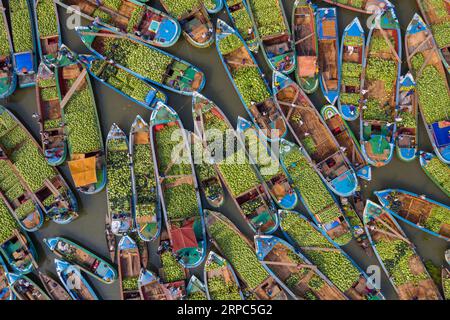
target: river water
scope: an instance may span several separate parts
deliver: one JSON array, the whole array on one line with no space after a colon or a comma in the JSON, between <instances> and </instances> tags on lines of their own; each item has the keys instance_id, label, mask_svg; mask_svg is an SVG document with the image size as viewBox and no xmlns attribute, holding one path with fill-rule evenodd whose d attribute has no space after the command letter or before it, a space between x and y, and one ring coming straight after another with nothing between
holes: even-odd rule
<instances>
[{"instance_id":1,"label":"river water","mask_svg":"<svg viewBox=\"0 0 450 320\"><path fill-rule=\"evenodd\" d=\"M104 257L109 257L104 234L105 215L107 211L105 190L97 195L86 196L79 194L80 216L77 220L65 226L48 223L40 230L30 235L39 253L39 264L41 268L56 277L53 261L55 257L42 242L43 237L64 236L77 242ZM238 115L248 117L225 72L214 46L206 49L198 49L191 46L181 37L177 44L166 50L200 67L206 75L207 83L202 93L217 103L229 118L234 126ZM429 196L438 201L449 204L449 199L427 177L421 169L418 160L411 163L403 163L395 157L387 167L373 169L373 178L370 183L362 182L363 192L374 201L373 191L388 188L401 188ZM127 134L134 117L139 114L148 120L150 115L149 111L129 101L98 82L93 81L96 100L104 138L115 121ZM32 113L36 111L36 105L34 88L17 90L4 104L23 121L37 138L39 130L37 122L32 118ZM426 260L430 259L438 266L442 265L444 250L449 247L446 242L428 235L418 230L401 223L406 233L417 246L419 254ZM193 123L191 113L191 98L168 92L168 102L179 114L186 128L193 131ZM391 1L396 6L403 33L414 13L419 11L414 0ZM63 9L59 7L64 42L72 49L78 52L88 53L74 31L67 30L64 22L66 16ZM227 216L247 235L251 237L251 231L241 217L228 196L221 210ZM378 263L374 257L368 257L353 241L344 248L362 268ZM119 299L119 282L107 286L92 278L90 282L102 299ZM340 34L346 26L357 15L365 28L367 16L338 8ZM382 271L381 289L387 298L395 300L396 294ZM432 151L432 149L422 123L419 125L420 150ZM155 244L150 244L150 269L155 271L159 268ZM311 98L319 110L325 101L319 89ZM294 0L283 0L284 7L290 21ZM260 53L257 58L270 81L271 74ZM223 11L212 17L214 21L219 17L229 23L227 14ZM66 164L61 169L68 182L72 184ZM150 5L161 8L159 1L150 1ZM201 277L201 269L199 268L192 272ZM321 6L328 6L320 1L314 1ZM406 61L402 67L406 73ZM356 124L351 124L353 129L357 130ZM303 208L299 207L299 212L305 212ZM38 279L32 274L32 279Z\"/></svg>"}]
</instances>

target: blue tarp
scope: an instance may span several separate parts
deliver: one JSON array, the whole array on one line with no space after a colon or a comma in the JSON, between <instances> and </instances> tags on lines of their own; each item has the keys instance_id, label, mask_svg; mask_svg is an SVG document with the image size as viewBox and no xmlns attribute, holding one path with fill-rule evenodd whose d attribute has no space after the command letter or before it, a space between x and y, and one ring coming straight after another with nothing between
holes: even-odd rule
<instances>
[{"instance_id":1,"label":"blue tarp","mask_svg":"<svg viewBox=\"0 0 450 320\"><path fill-rule=\"evenodd\" d=\"M432 126L437 146L440 147L450 144L450 122L446 122L442 121L443 122L437 122L432 124Z\"/></svg>"},{"instance_id":2,"label":"blue tarp","mask_svg":"<svg viewBox=\"0 0 450 320\"><path fill-rule=\"evenodd\" d=\"M33 58L32 53L28 52L24 52L26 53L21 53L15 54L15 56L16 70L20 73L30 72L33 71Z\"/></svg>"}]
</instances>

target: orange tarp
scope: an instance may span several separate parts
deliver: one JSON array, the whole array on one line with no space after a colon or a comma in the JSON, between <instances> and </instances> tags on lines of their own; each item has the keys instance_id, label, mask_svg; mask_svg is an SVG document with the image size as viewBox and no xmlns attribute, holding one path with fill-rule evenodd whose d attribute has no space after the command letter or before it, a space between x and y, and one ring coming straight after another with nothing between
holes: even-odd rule
<instances>
[{"instance_id":1,"label":"orange tarp","mask_svg":"<svg viewBox=\"0 0 450 320\"><path fill-rule=\"evenodd\" d=\"M317 67L317 60L316 56L298 56L297 59L298 68L298 73L299 77L312 77L315 75Z\"/></svg>"},{"instance_id":2,"label":"orange tarp","mask_svg":"<svg viewBox=\"0 0 450 320\"><path fill-rule=\"evenodd\" d=\"M178 251L184 248L194 248L198 246L198 245L195 234L193 228L192 223L187 225L180 228L175 228L171 230L172 245L173 251L177 252Z\"/></svg>"},{"instance_id":3,"label":"orange tarp","mask_svg":"<svg viewBox=\"0 0 450 320\"><path fill-rule=\"evenodd\" d=\"M68 162L71 173L76 187L86 186L87 185L92 184L97 182L96 167L96 157L83 158L85 159L73 160Z\"/></svg>"}]
</instances>

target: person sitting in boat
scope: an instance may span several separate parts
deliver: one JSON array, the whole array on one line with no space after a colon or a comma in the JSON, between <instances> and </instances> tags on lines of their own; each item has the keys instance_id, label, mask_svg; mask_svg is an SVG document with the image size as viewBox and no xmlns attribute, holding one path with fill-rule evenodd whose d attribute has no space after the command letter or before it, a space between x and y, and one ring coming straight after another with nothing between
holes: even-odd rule
<instances>
[{"instance_id":1,"label":"person sitting in boat","mask_svg":"<svg viewBox=\"0 0 450 320\"><path fill-rule=\"evenodd\" d=\"M247 35L252 35L253 33L253 28L251 27L249 27L247 33L249 34Z\"/></svg>"},{"instance_id":2,"label":"person sitting in boat","mask_svg":"<svg viewBox=\"0 0 450 320\"><path fill-rule=\"evenodd\" d=\"M69 250L69 246L66 242L60 241L58 243L58 250L62 252L70 251Z\"/></svg>"}]
</instances>

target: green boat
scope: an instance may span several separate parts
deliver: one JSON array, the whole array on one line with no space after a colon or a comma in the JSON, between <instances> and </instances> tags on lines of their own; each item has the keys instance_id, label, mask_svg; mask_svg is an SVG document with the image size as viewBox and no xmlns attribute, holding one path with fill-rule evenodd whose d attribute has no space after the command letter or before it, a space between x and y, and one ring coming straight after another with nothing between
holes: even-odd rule
<instances>
[{"instance_id":1,"label":"green boat","mask_svg":"<svg viewBox=\"0 0 450 320\"><path fill-rule=\"evenodd\" d=\"M0 203L0 215L3 223L6 224L1 226L2 236L0 246L0 252L9 266L11 271L18 274L27 274L38 268L37 261L38 256L34 246L27 234L19 230L17 224L6 209L4 205Z\"/></svg>"},{"instance_id":2,"label":"green boat","mask_svg":"<svg viewBox=\"0 0 450 320\"><path fill-rule=\"evenodd\" d=\"M0 74L0 99L4 99L8 97L15 91L17 84L17 77L16 72L13 65L13 57L14 53L13 48L10 31L6 14L6 10L3 6L2 1L0 1L0 70L3 70Z\"/></svg>"},{"instance_id":3,"label":"green boat","mask_svg":"<svg viewBox=\"0 0 450 320\"><path fill-rule=\"evenodd\" d=\"M186 292L187 294L186 299L189 300L208 300L207 297L206 292L206 288L202 281L198 279L195 275L192 275L190 279L186 288Z\"/></svg>"},{"instance_id":4,"label":"green boat","mask_svg":"<svg viewBox=\"0 0 450 320\"><path fill-rule=\"evenodd\" d=\"M43 289L42 289L35 283L25 275L20 275L12 273L7 273L6 275L10 284L10 287L15 296L20 300L43 301L50 300L50 298Z\"/></svg>"},{"instance_id":5,"label":"green boat","mask_svg":"<svg viewBox=\"0 0 450 320\"><path fill-rule=\"evenodd\" d=\"M48 64L53 64L57 62L57 56L59 48L62 43L60 36L61 32L60 31L58 11L57 10L55 1L51 0L31 0L34 4L34 17L36 34L37 46L41 62Z\"/></svg>"},{"instance_id":6,"label":"green boat","mask_svg":"<svg viewBox=\"0 0 450 320\"><path fill-rule=\"evenodd\" d=\"M439 160L439 158L432 153L422 152L421 150L419 159L422 169L425 173L441 191L449 197L450 197L450 165L446 164Z\"/></svg>"}]
</instances>

